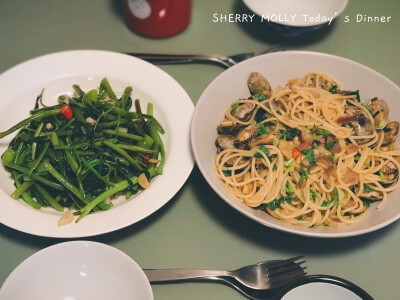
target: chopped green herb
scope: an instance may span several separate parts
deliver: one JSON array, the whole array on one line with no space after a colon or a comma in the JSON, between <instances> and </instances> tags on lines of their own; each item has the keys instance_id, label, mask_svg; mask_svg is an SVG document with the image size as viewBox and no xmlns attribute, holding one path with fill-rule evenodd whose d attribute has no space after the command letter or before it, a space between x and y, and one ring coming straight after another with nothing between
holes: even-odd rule
<instances>
[{"instance_id":1,"label":"chopped green herb","mask_svg":"<svg viewBox=\"0 0 400 300\"><path fill-rule=\"evenodd\" d=\"M336 94L338 86L337 88L337 85L333 85L329 90L330 93L335 94Z\"/></svg>"},{"instance_id":2,"label":"chopped green herb","mask_svg":"<svg viewBox=\"0 0 400 300\"><path fill-rule=\"evenodd\" d=\"M369 105L363 105L367 110L371 112L372 109L371 108Z\"/></svg>"},{"instance_id":3,"label":"chopped green herb","mask_svg":"<svg viewBox=\"0 0 400 300\"><path fill-rule=\"evenodd\" d=\"M304 219L303 218L302 216L298 216L300 217L296 217L298 218L296 219L300 221Z\"/></svg>"},{"instance_id":4,"label":"chopped green herb","mask_svg":"<svg viewBox=\"0 0 400 300\"><path fill-rule=\"evenodd\" d=\"M316 140L317 139L317 135L315 134L316 133L312 134L313 139Z\"/></svg>"},{"instance_id":5,"label":"chopped green herb","mask_svg":"<svg viewBox=\"0 0 400 300\"><path fill-rule=\"evenodd\" d=\"M362 199L363 205L368 208L369 206L370 208L371 200L370 199Z\"/></svg>"},{"instance_id":6,"label":"chopped green herb","mask_svg":"<svg viewBox=\"0 0 400 300\"><path fill-rule=\"evenodd\" d=\"M354 95L357 101L360 102L360 99L359 90L355 91L352 91L345 94L346 95Z\"/></svg>"},{"instance_id":7,"label":"chopped green herb","mask_svg":"<svg viewBox=\"0 0 400 300\"><path fill-rule=\"evenodd\" d=\"M333 153L329 155L334 163L335 161L335 155Z\"/></svg>"},{"instance_id":8,"label":"chopped green herb","mask_svg":"<svg viewBox=\"0 0 400 300\"><path fill-rule=\"evenodd\" d=\"M368 184L364 184L364 192L366 193L370 193L372 189Z\"/></svg>"},{"instance_id":9,"label":"chopped green herb","mask_svg":"<svg viewBox=\"0 0 400 300\"><path fill-rule=\"evenodd\" d=\"M293 195L289 195L276 199L268 203L266 203L266 206L272 210L275 210L285 201L289 203L291 203L293 198Z\"/></svg>"},{"instance_id":10,"label":"chopped green herb","mask_svg":"<svg viewBox=\"0 0 400 300\"><path fill-rule=\"evenodd\" d=\"M386 121L385 120L381 120L379 123L378 127L379 129L383 129L386 125Z\"/></svg>"},{"instance_id":11,"label":"chopped green herb","mask_svg":"<svg viewBox=\"0 0 400 300\"><path fill-rule=\"evenodd\" d=\"M288 180L285 184L286 191L289 193L293 193L293 189L289 181Z\"/></svg>"},{"instance_id":12,"label":"chopped green herb","mask_svg":"<svg viewBox=\"0 0 400 300\"><path fill-rule=\"evenodd\" d=\"M327 150L331 150L333 147L338 141L339 140L335 139L331 142L330 143L326 143L325 147Z\"/></svg>"},{"instance_id":13,"label":"chopped green herb","mask_svg":"<svg viewBox=\"0 0 400 300\"><path fill-rule=\"evenodd\" d=\"M310 163L311 164L317 163L316 162L316 160L314 154L313 149L305 149L307 150L303 150L302 153L306 155L305 157Z\"/></svg>"},{"instance_id":14,"label":"chopped green herb","mask_svg":"<svg viewBox=\"0 0 400 300\"><path fill-rule=\"evenodd\" d=\"M265 120L266 118L265 114L266 112L263 108L259 108L256 113L255 117L254 118L257 123L259 123Z\"/></svg>"},{"instance_id":15,"label":"chopped green herb","mask_svg":"<svg viewBox=\"0 0 400 300\"><path fill-rule=\"evenodd\" d=\"M293 139L294 137L300 135L302 131L296 128L291 128L287 130L280 130L281 136L282 134L281 139L288 141L294 140Z\"/></svg>"},{"instance_id":16,"label":"chopped green herb","mask_svg":"<svg viewBox=\"0 0 400 300\"><path fill-rule=\"evenodd\" d=\"M365 160L364 165L365 165L369 167L370 166L370 162L366 161Z\"/></svg>"},{"instance_id":17,"label":"chopped green herb","mask_svg":"<svg viewBox=\"0 0 400 300\"><path fill-rule=\"evenodd\" d=\"M309 174L310 174L308 169L301 165L299 171L301 176L298 182L299 183L300 183L305 180L307 180Z\"/></svg>"},{"instance_id":18,"label":"chopped green herb","mask_svg":"<svg viewBox=\"0 0 400 300\"><path fill-rule=\"evenodd\" d=\"M240 105L240 103L234 103L236 104L232 105L232 108L230 113L232 114L230 115L234 115L237 109Z\"/></svg>"},{"instance_id":19,"label":"chopped green herb","mask_svg":"<svg viewBox=\"0 0 400 300\"><path fill-rule=\"evenodd\" d=\"M230 177L231 175L231 171L229 170L224 170L222 171L225 176L226 177Z\"/></svg>"},{"instance_id":20,"label":"chopped green herb","mask_svg":"<svg viewBox=\"0 0 400 300\"><path fill-rule=\"evenodd\" d=\"M262 101L266 100L266 95L261 93L262 94L257 95L258 102L262 102Z\"/></svg>"},{"instance_id":21,"label":"chopped green herb","mask_svg":"<svg viewBox=\"0 0 400 300\"><path fill-rule=\"evenodd\" d=\"M338 190L335 186L334 188L334 194L332 198L332 200L335 204L339 204L340 200L339 197Z\"/></svg>"},{"instance_id":22,"label":"chopped green herb","mask_svg":"<svg viewBox=\"0 0 400 300\"><path fill-rule=\"evenodd\" d=\"M332 202L333 201L323 201L323 204L322 202L321 207L325 207L329 206Z\"/></svg>"},{"instance_id":23,"label":"chopped green herb","mask_svg":"<svg viewBox=\"0 0 400 300\"><path fill-rule=\"evenodd\" d=\"M310 195L311 199L315 199L317 196L315 191L310 187Z\"/></svg>"},{"instance_id":24,"label":"chopped green herb","mask_svg":"<svg viewBox=\"0 0 400 300\"><path fill-rule=\"evenodd\" d=\"M318 135L322 135L321 136L325 137L331 134L328 130L322 129L316 129L315 133Z\"/></svg>"},{"instance_id":25,"label":"chopped green herb","mask_svg":"<svg viewBox=\"0 0 400 300\"><path fill-rule=\"evenodd\" d=\"M355 161L357 161L361 158L360 157L359 155L355 155L354 158Z\"/></svg>"},{"instance_id":26,"label":"chopped green herb","mask_svg":"<svg viewBox=\"0 0 400 300\"><path fill-rule=\"evenodd\" d=\"M287 167L289 167L294 161L294 159L292 158L286 162L285 165Z\"/></svg>"},{"instance_id":27,"label":"chopped green herb","mask_svg":"<svg viewBox=\"0 0 400 300\"><path fill-rule=\"evenodd\" d=\"M269 151L267 147L263 145L259 146L259 148L268 158L269 156ZM258 153L256 153L252 156L260 158L264 157L261 155L263 154L261 154L257 152Z\"/></svg>"},{"instance_id":28,"label":"chopped green herb","mask_svg":"<svg viewBox=\"0 0 400 300\"><path fill-rule=\"evenodd\" d=\"M329 224L329 221L327 220L326 220L322 223L326 226L330 225Z\"/></svg>"},{"instance_id":29,"label":"chopped green herb","mask_svg":"<svg viewBox=\"0 0 400 300\"><path fill-rule=\"evenodd\" d=\"M258 124L258 131L260 135L268 134L268 132L265 127L264 122L263 124L262 122Z\"/></svg>"},{"instance_id":30,"label":"chopped green herb","mask_svg":"<svg viewBox=\"0 0 400 300\"><path fill-rule=\"evenodd\" d=\"M386 178L385 174L381 171L379 171L379 175L382 180L386 180Z\"/></svg>"},{"instance_id":31,"label":"chopped green herb","mask_svg":"<svg viewBox=\"0 0 400 300\"><path fill-rule=\"evenodd\" d=\"M275 163L273 166L273 170L277 170L277 167Z\"/></svg>"}]
</instances>

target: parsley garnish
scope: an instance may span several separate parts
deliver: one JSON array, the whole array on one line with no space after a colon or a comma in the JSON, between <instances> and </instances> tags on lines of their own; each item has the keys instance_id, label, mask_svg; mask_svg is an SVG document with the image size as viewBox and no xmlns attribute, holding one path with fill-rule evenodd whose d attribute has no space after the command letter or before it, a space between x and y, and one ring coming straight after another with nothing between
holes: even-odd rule
<instances>
[{"instance_id":1,"label":"parsley garnish","mask_svg":"<svg viewBox=\"0 0 400 300\"><path fill-rule=\"evenodd\" d=\"M267 147L263 145L259 146L259 149L263 152L264 152L267 157L269 157L269 151ZM258 153L256 153L252 156L260 158L264 157L261 155L263 154L261 154L257 152Z\"/></svg>"},{"instance_id":2,"label":"parsley garnish","mask_svg":"<svg viewBox=\"0 0 400 300\"><path fill-rule=\"evenodd\" d=\"M330 93L335 94L336 94L337 90L337 85L333 85L329 90Z\"/></svg>"},{"instance_id":3,"label":"parsley garnish","mask_svg":"<svg viewBox=\"0 0 400 300\"><path fill-rule=\"evenodd\" d=\"M354 95L357 97L355 97L358 102L360 102L360 99L359 90L355 91L352 91L345 94L346 95Z\"/></svg>"},{"instance_id":4,"label":"parsley garnish","mask_svg":"<svg viewBox=\"0 0 400 300\"><path fill-rule=\"evenodd\" d=\"M366 193L370 193L372 189L368 184L364 184L364 192Z\"/></svg>"},{"instance_id":5,"label":"parsley garnish","mask_svg":"<svg viewBox=\"0 0 400 300\"><path fill-rule=\"evenodd\" d=\"M315 133L318 135L322 135L321 136L325 137L331 134L328 130L322 129L316 129Z\"/></svg>"},{"instance_id":6,"label":"parsley garnish","mask_svg":"<svg viewBox=\"0 0 400 300\"><path fill-rule=\"evenodd\" d=\"M323 204L322 202L321 207L326 207L331 204L332 201L323 201Z\"/></svg>"},{"instance_id":7,"label":"parsley garnish","mask_svg":"<svg viewBox=\"0 0 400 300\"><path fill-rule=\"evenodd\" d=\"M302 151L302 153L306 155L306 157L304 158L308 159L308 162L309 160L310 164L312 164L316 163L316 161L313 151L313 149L307 149Z\"/></svg>"},{"instance_id":8,"label":"parsley garnish","mask_svg":"<svg viewBox=\"0 0 400 300\"><path fill-rule=\"evenodd\" d=\"M301 176L298 182L299 183L300 183L305 180L307 180L309 174L310 174L308 170L308 169L301 165L300 167L300 171L299 171Z\"/></svg>"},{"instance_id":9,"label":"parsley garnish","mask_svg":"<svg viewBox=\"0 0 400 300\"><path fill-rule=\"evenodd\" d=\"M230 113L232 114L230 115L234 115L237 109L240 105L240 103L235 103L237 104L232 105L232 108Z\"/></svg>"},{"instance_id":10,"label":"parsley garnish","mask_svg":"<svg viewBox=\"0 0 400 300\"><path fill-rule=\"evenodd\" d=\"M266 111L262 108L259 108L254 118L257 123L259 123L265 120L266 119L265 115Z\"/></svg>"},{"instance_id":11,"label":"parsley garnish","mask_svg":"<svg viewBox=\"0 0 400 300\"><path fill-rule=\"evenodd\" d=\"M331 142L330 143L326 143L325 147L327 150L331 150L333 147L338 141L339 140L335 139Z\"/></svg>"},{"instance_id":12,"label":"parsley garnish","mask_svg":"<svg viewBox=\"0 0 400 300\"><path fill-rule=\"evenodd\" d=\"M362 201L365 207L368 207L366 208L370 207L371 201L370 199L363 199Z\"/></svg>"},{"instance_id":13,"label":"parsley garnish","mask_svg":"<svg viewBox=\"0 0 400 300\"><path fill-rule=\"evenodd\" d=\"M332 202L333 200L335 204L339 204L339 199L340 201L338 191L336 187L334 187L334 194L332 198Z\"/></svg>"},{"instance_id":14,"label":"parsley garnish","mask_svg":"<svg viewBox=\"0 0 400 300\"><path fill-rule=\"evenodd\" d=\"M286 202L291 203L293 198L293 195L289 195L276 199L270 202L265 204L264 209L267 207L271 209L272 210L276 210L284 201L288 201Z\"/></svg>"},{"instance_id":15,"label":"parsley garnish","mask_svg":"<svg viewBox=\"0 0 400 300\"><path fill-rule=\"evenodd\" d=\"M310 186L310 195L311 199L313 199L317 197L316 193Z\"/></svg>"},{"instance_id":16,"label":"parsley garnish","mask_svg":"<svg viewBox=\"0 0 400 300\"><path fill-rule=\"evenodd\" d=\"M286 191L289 193L293 193L293 189L289 181L288 180L285 184Z\"/></svg>"},{"instance_id":17,"label":"parsley garnish","mask_svg":"<svg viewBox=\"0 0 400 300\"><path fill-rule=\"evenodd\" d=\"M262 94L257 95L258 102L262 102L262 101L266 100L266 95L261 93Z\"/></svg>"},{"instance_id":18,"label":"parsley garnish","mask_svg":"<svg viewBox=\"0 0 400 300\"><path fill-rule=\"evenodd\" d=\"M296 217L298 218L296 219L300 221L304 219L303 218L302 216L298 216L300 217Z\"/></svg>"},{"instance_id":19,"label":"parsley garnish","mask_svg":"<svg viewBox=\"0 0 400 300\"><path fill-rule=\"evenodd\" d=\"M260 135L268 134L268 132L265 127L264 122L263 124L262 122L258 124L258 131Z\"/></svg>"},{"instance_id":20,"label":"parsley garnish","mask_svg":"<svg viewBox=\"0 0 400 300\"><path fill-rule=\"evenodd\" d=\"M287 130L280 130L281 136L282 134L281 139L282 139L286 141L290 141L293 140L294 137L300 135L302 131L296 128L291 128Z\"/></svg>"},{"instance_id":21,"label":"parsley garnish","mask_svg":"<svg viewBox=\"0 0 400 300\"><path fill-rule=\"evenodd\" d=\"M222 171L225 176L226 177L230 177L231 175L231 171L229 170L224 170Z\"/></svg>"}]
</instances>

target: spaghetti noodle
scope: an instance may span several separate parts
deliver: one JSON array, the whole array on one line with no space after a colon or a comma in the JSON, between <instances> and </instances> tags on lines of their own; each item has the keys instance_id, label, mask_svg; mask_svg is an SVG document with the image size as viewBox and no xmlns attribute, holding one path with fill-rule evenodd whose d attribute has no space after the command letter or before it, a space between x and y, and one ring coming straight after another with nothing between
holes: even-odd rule
<instances>
[{"instance_id":1,"label":"spaghetti noodle","mask_svg":"<svg viewBox=\"0 0 400 300\"><path fill-rule=\"evenodd\" d=\"M250 74L248 84L252 96L247 99L240 99L232 103L225 113L225 118L217 128L219 134L216 142L218 150L215 160L215 174L224 182L225 188L231 196L253 208L264 210L272 216L286 222L307 227L321 225L336 227L342 224L352 224L361 218L371 202L381 200L380 206L386 201L388 194L399 186L398 177L400 150L393 144L397 137L399 125L396 121L388 122L389 110L385 101L375 98L367 105L361 103L358 91L341 91L338 81L328 75L317 72L308 73L304 77L288 81L286 86L272 90L268 82L261 74L255 72Z\"/></svg>"}]
</instances>

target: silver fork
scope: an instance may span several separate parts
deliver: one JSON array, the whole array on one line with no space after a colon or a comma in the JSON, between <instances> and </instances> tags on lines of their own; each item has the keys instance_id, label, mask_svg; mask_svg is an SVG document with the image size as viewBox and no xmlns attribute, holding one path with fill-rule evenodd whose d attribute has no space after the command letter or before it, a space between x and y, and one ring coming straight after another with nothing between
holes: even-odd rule
<instances>
[{"instance_id":1,"label":"silver fork","mask_svg":"<svg viewBox=\"0 0 400 300\"><path fill-rule=\"evenodd\" d=\"M305 267L300 266L305 263L304 256L300 256L284 260L266 261L251 265L232 271L202 270L176 269L143 269L150 282L155 282L159 283L163 282L200 279L213 280L219 280L231 285L238 289L237 286L247 288L257 290L264 290L273 289L284 285L293 280L306 275L304 271Z\"/></svg>"},{"instance_id":2,"label":"silver fork","mask_svg":"<svg viewBox=\"0 0 400 300\"><path fill-rule=\"evenodd\" d=\"M173 64L196 63L215 63L223 66L228 68L240 62L249 58L263 54L268 53L279 51L284 49L279 45L275 45L263 51L258 51L238 54L230 56L212 55L181 54L160 54L138 53L132 53L130 52L125 54L137 57L150 62L157 64Z\"/></svg>"}]
</instances>

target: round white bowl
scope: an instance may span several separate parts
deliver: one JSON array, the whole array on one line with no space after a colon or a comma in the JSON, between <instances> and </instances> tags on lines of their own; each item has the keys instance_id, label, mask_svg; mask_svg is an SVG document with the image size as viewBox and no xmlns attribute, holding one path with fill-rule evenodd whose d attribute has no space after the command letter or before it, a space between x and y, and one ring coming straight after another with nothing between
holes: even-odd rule
<instances>
[{"instance_id":1,"label":"round white bowl","mask_svg":"<svg viewBox=\"0 0 400 300\"><path fill-rule=\"evenodd\" d=\"M268 24L272 24L276 30L285 35L292 36L298 35L321 28L324 25L330 25L328 19L334 19L342 13L348 4L348 0L295 0L242 0L248 8L260 17L264 18L263 22L268 22Z\"/></svg>"},{"instance_id":2,"label":"round white bowl","mask_svg":"<svg viewBox=\"0 0 400 300\"><path fill-rule=\"evenodd\" d=\"M344 90L360 90L361 101L367 101L377 96L386 100L392 112L390 119L400 121L400 115L392 113L400 110L400 88L387 78L372 69L351 60L323 53L296 51L287 51L268 54L252 58L230 68L218 76L205 90L198 101L193 115L191 129L191 138L194 155L199 168L206 180L218 195L231 206L248 217L266 226L288 232L301 235L326 238L355 236L373 231L383 227L397 220L400 216L400 189L390 193L386 203L376 210L377 203L372 203L362 219L358 223L337 228L332 228L324 226L309 228L288 224L275 218L260 210L253 209L234 199L225 191L223 182L218 179L214 173L214 158L216 153L215 140L217 136L216 128L222 119L227 108L233 101L250 96L247 86L247 77L250 72L255 71L262 73L269 81L274 89L279 85L285 85L289 79L300 77L313 70L324 72L331 75L338 80Z\"/></svg>"},{"instance_id":3,"label":"round white bowl","mask_svg":"<svg viewBox=\"0 0 400 300\"><path fill-rule=\"evenodd\" d=\"M36 299L47 300L59 299L68 300L107 300L111 299L126 300L153 300L153 293L149 282L143 271L136 262L123 252L105 244L87 241L73 241L54 245L37 252L20 264L9 276L4 283L0 291L0 300Z\"/></svg>"}]
</instances>

